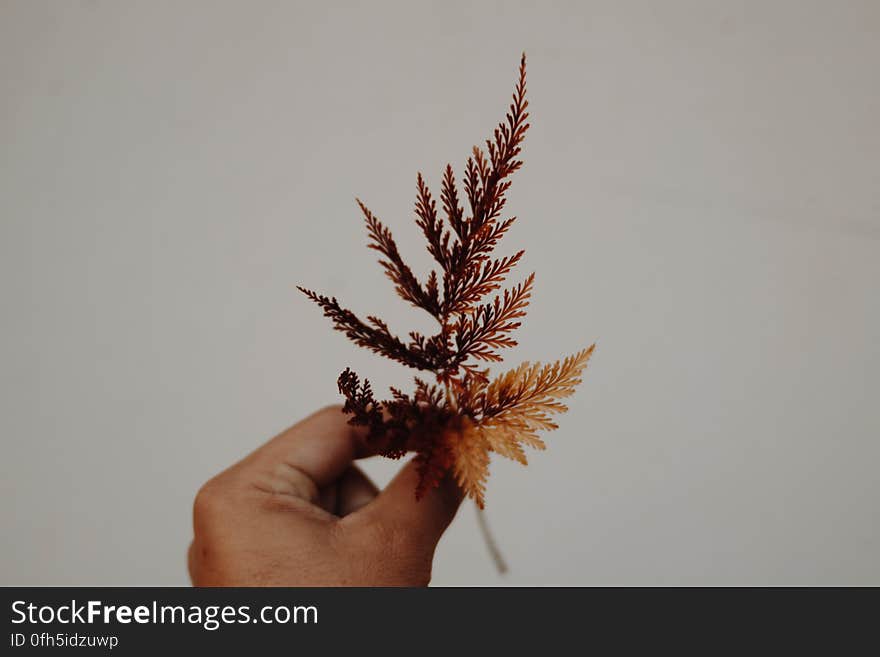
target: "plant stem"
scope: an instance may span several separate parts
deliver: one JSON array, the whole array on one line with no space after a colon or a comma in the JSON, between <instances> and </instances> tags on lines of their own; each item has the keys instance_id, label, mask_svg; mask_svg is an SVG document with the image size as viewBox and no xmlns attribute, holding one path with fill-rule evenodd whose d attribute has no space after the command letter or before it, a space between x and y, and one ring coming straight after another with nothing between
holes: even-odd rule
<instances>
[{"instance_id":1,"label":"plant stem","mask_svg":"<svg viewBox=\"0 0 880 657\"><path fill-rule=\"evenodd\" d=\"M485 512L475 505L474 507L476 511L478 524L487 548L499 574L505 574L508 569L507 565L498 547L486 520Z\"/></svg>"}]
</instances>

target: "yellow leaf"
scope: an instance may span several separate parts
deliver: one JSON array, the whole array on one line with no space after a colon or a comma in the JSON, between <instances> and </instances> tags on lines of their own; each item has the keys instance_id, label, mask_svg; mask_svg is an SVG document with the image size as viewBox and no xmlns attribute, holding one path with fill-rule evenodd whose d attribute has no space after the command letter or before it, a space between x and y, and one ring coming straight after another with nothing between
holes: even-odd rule
<instances>
[{"instance_id":1,"label":"yellow leaf","mask_svg":"<svg viewBox=\"0 0 880 657\"><path fill-rule=\"evenodd\" d=\"M477 425L465 418L455 438L452 442L454 457L453 469L458 483L464 492L475 501L480 508L484 508L484 497L486 481L488 477L489 455L489 444Z\"/></svg>"}]
</instances>

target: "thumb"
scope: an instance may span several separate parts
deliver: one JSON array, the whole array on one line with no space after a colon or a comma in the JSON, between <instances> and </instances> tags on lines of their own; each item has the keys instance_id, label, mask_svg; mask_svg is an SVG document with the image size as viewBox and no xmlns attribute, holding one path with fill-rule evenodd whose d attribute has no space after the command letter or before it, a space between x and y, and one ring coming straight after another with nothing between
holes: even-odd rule
<instances>
[{"instance_id":1,"label":"thumb","mask_svg":"<svg viewBox=\"0 0 880 657\"><path fill-rule=\"evenodd\" d=\"M368 516L368 522L377 522L400 529L407 534L407 538L413 540L421 547L433 549L453 519L463 499L463 492L450 477L446 477L438 486L427 491L420 499L416 499L416 489L419 481L418 464L414 461L409 461L381 493L360 512Z\"/></svg>"}]
</instances>

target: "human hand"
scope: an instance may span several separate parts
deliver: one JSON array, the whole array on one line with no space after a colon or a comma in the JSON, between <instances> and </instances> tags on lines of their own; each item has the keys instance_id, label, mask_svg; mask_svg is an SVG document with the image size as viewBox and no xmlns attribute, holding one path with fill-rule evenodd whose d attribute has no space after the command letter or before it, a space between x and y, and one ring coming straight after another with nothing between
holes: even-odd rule
<instances>
[{"instance_id":1,"label":"human hand","mask_svg":"<svg viewBox=\"0 0 880 657\"><path fill-rule=\"evenodd\" d=\"M436 544L455 515L462 496L457 486L448 480L417 501L414 493L418 478L414 462L407 463L384 491L379 492L352 460L370 455L361 429L350 426L338 406L323 409L280 434L236 464L207 482L199 491L194 501L194 539L189 549L189 573L195 586L427 586Z\"/></svg>"}]
</instances>

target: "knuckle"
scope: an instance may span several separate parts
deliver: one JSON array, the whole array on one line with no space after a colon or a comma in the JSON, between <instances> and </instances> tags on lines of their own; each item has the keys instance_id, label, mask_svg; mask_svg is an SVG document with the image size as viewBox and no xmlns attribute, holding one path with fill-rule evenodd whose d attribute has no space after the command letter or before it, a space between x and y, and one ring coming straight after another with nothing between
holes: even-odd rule
<instances>
[{"instance_id":1,"label":"knuckle","mask_svg":"<svg viewBox=\"0 0 880 657\"><path fill-rule=\"evenodd\" d=\"M313 417L339 416L342 412L342 405L338 404L329 404L322 407L314 413Z\"/></svg>"},{"instance_id":2,"label":"knuckle","mask_svg":"<svg viewBox=\"0 0 880 657\"><path fill-rule=\"evenodd\" d=\"M313 480L300 469L285 462L281 462L261 473L256 476L256 487L260 490L271 495L302 499L312 503L319 499L319 489Z\"/></svg>"},{"instance_id":3,"label":"knuckle","mask_svg":"<svg viewBox=\"0 0 880 657\"><path fill-rule=\"evenodd\" d=\"M224 488L221 482L215 477L204 484L200 487L195 496L193 504L193 512L196 517L203 517L210 516L219 510L223 503L223 492Z\"/></svg>"}]
</instances>

